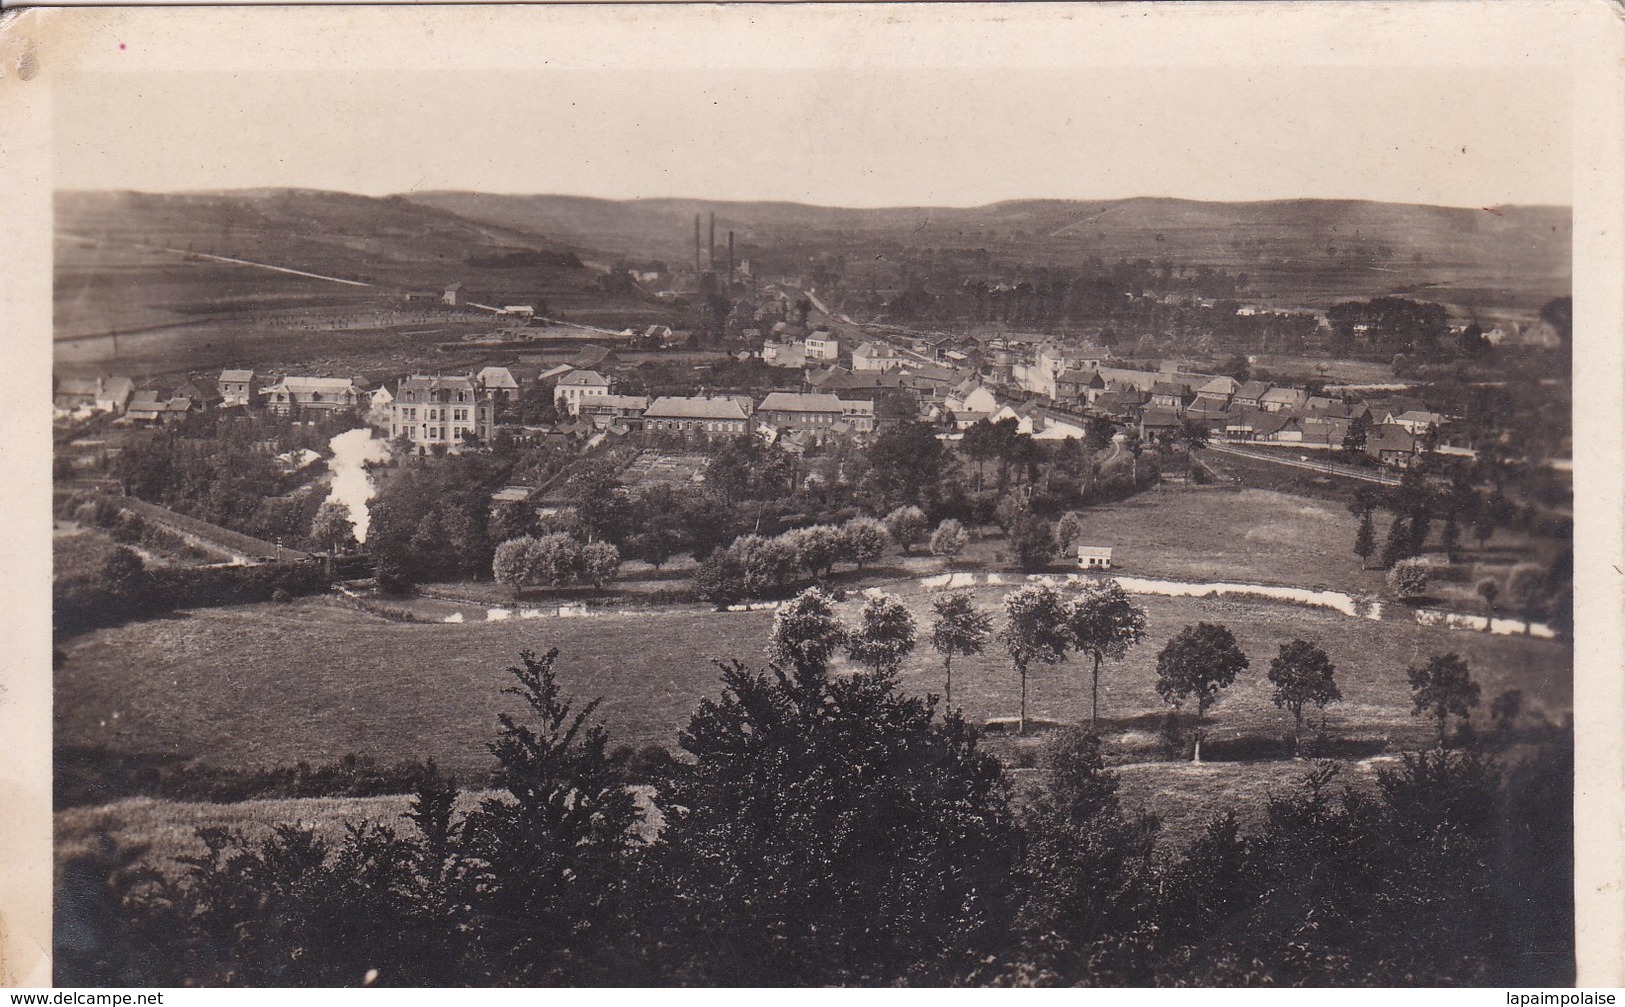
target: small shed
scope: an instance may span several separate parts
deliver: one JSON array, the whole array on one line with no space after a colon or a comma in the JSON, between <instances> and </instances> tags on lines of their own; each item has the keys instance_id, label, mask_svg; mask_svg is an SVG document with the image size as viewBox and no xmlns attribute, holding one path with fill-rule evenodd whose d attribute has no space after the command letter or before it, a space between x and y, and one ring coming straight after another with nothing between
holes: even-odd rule
<instances>
[{"instance_id":1,"label":"small shed","mask_svg":"<svg viewBox=\"0 0 1625 1007\"><path fill-rule=\"evenodd\" d=\"M1112 568L1112 547L1102 546L1080 545L1078 549L1078 559L1080 567L1087 570L1103 570Z\"/></svg>"}]
</instances>

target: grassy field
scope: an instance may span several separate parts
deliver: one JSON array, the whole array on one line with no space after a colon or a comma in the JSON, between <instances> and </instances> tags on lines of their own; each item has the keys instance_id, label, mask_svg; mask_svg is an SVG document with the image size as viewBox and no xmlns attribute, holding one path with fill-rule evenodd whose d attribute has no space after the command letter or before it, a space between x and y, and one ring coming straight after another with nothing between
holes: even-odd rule
<instances>
[{"instance_id":1,"label":"grassy field","mask_svg":"<svg viewBox=\"0 0 1625 1007\"><path fill-rule=\"evenodd\" d=\"M619 744L670 743L700 697L714 692L717 676L711 658L760 656L769 616L762 612L698 617L690 612L451 625L393 623L318 597L284 605L267 604L198 611L90 634L67 643L67 664L57 675L56 742L179 755L230 768L331 760L349 752L371 753L385 761L433 757L446 769L468 777L491 766L484 746L496 730L496 713L516 703L499 693L510 681L504 670L522 649L563 651L559 668L567 691L585 699L604 696L601 712Z\"/></svg>"},{"instance_id":2,"label":"grassy field","mask_svg":"<svg viewBox=\"0 0 1625 1007\"><path fill-rule=\"evenodd\" d=\"M1203 582L1218 580L1305 587L1323 586L1349 592L1380 590L1384 579L1381 571L1362 571L1352 548L1359 522L1341 504L1266 490L1219 486L1181 486L1163 485L1122 502L1093 507L1079 513L1085 527L1080 543L1113 546L1113 565L1124 574Z\"/></svg>"},{"instance_id":3,"label":"grassy field","mask_svg":"<svg viewBox=\"0 0 1625 1007\"><path fill-rule=\"evenodd\" d=\"M418 625L389 622L320 598L289 604L212 609L95 632L69 642L57 679L56 743L175 755L236 768L332 760L352 751L386 761L430 757L465 777L490 766L483 744L494 732L496 711L509 708L504 670L522 648L561 650L560 672L568 691L582 698L603 696L602 714L618 744L672 744L698 700L717 691L714 657L759 661L770 618L766 613L711 613L692 610L485 623ZM1166 708L1154 691L1155 652L1182 626L1202 619L1228 624L1254 663L1212 710L1210 736L1216 742L1282 734L1291 723L1271 702L1266 665L1280 643L1299 637L1320 642L1337 664L1344 701L1330 709L1331 732L1395 748L1426 743L1429 728L1411 717L1405 667L1437 653L1456 651L1469 661L1488 701L1506 688L1521 688L1531 711L1558 723L1571 711L1571 651L1554 642L1359 619L1292 605L1234 600L1144 598L1151 619L1148 643L1102 674L1102 713L1115 750L1124 758L1154 752ZM1001 654L956 661L955 701L973 721L1016 713L1018 681ZM1076 661L1034 671L1029 677L1029 714L1077 722L1088 715L1085 665ZM941 692L940 663L924 649L910 659L901 678L906 690ZM923 619L929 595L917 586L898 595ZM1003 588L979 588L980 603L996 606Z\"/></svg>"}]
</instances>

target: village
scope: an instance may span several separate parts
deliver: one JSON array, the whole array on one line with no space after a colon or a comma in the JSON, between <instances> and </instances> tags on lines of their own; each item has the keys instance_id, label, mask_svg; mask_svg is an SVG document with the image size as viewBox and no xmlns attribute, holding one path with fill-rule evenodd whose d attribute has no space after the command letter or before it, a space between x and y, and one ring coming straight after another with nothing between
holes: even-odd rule
<instances>
[{"instance_id":1,"label":"village","mask_svg":"<svg viewBox=\"0 0 1625 1007\"><path fill-rule=\"evenodd\" d=\"M332 830L357 800L393 802L443 769L483 790L494 779L483 731L509 655L544 651L614 734L616 767L656 807L691 713L716 688L717 660L751 662L926 696L943 724L969 724L1024 801L1056 750L1083 737L1126 803L1157 819L1159 856L1173 856L1243 794L1283 793L1311 757L1337 767L1357 793L1375 793L1413 747L1530 752L1563 736L1569 716L1573 561L1561 304L1524 323L1487 327L1414 300L1377 297L1316 308L1131 291L1103 324L1027 326L1018 318L933 326L872 309L877 292L738 260L734 233L705 245L696 214L692 269L597 267L593 284L666 320L638 325L548 304L506 271L533 253L494 255L507 280L402 286L234 316L241 330L270 333L215 370L186 364L69 366L55 382L55 623L58 706L59 804L68 849L101 833L136 842L162 831L154 862L197 852L187 830L226 821L261 830L288 798L337 801L315 828ZM231 269L238 284L265 264L212 253L182 257L180 268ZM1124 314L1205 331L1196 339L1125 327ZM229 692L203 685L219 654L232 654ZM1269 828L1262 802L1242 808L1242 829Z\"/></svg>"}]
</instances>

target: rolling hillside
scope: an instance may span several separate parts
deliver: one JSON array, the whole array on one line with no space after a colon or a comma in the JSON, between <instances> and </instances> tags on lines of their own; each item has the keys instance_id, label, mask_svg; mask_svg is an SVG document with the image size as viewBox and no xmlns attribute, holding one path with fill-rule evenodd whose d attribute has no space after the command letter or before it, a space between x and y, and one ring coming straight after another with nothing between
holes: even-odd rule
<instances>
[{"instance_id":1,"label":"rolling hillside","mask_svg":"<svg viewBox=\"0 0 1625 1007\"><path fill-rule=\"evenodd\" d=\"M608 293L601 282L606 269L591 252L520 227L475 221L406 200L307 190L245 190L209 193L58 192L53 321L59 371L98 373L115 354L120 368L143 374L190 368L390 352L406 338L420 343L453 338L492 327L489 315L454 317L406 301L409 290L437 293L450 283L462 283L471 300L494 304L541 304L574 320L614 327L672 321L670 309L632 293Z\"/></svg>"},{"instance_id":2,"label":"rolling hillside","mask_svg":"<svg viewBox=\"0 0 1625 1007\"><path fill-rule=\"evenodd\" d=\"M1408 291L1473 307L1524 310L1570 290L1571 213L1567 207L1521 206L1469 209L1340 200L1296 200L1228 204L1153 198L1093 202L1054 200L1011 201L970 208L845 209L786 203L716 203L684 199L616 200L425 191L407 197L413 202L479 221L521 227L565 240L686 264L693 256L693 214L715 212L719 237L732 229L744 250L762 255L781 247L847 252L855 259L885 253L889 247L985 249L995 258L1027 266L1063 266L1087 258L1165 258L1247 271L1283 296L1318 301Z\"/></svg>"}]
</instances>

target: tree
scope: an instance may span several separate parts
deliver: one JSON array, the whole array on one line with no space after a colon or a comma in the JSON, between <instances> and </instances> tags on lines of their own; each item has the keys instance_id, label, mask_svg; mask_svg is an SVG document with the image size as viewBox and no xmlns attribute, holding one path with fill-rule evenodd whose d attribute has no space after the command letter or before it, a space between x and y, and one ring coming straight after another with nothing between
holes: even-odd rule
<instances>
[{"instance_id":1,"label":"tree","mask_svg":"<svg viewBox=\"0 0 1625 1007\"><path fill-rule=\"evenodd\" d=\"M1411 555L1410 548L1411 538L1403 515L1396 513L1391 524L1383 546L1380 558L1380 566L1388 568Z\"/></svg>"},{"instance_id":2,"label":"tree","mask_svg":"<svg viewBox=\"0 0 1625 1007\"><path fill-rule=\"evenodd\" d=\"M964 430L958 445L959 452L976 463L977 470L976 489L979 493L983 489L984 467L986 462L999 455L1001 433L990 421L984 418L976 421Z\"/></svg>"},{"instance_id":3,"label":"tree","mask_svg":"<svg viewBox=\"0 0 1625 1007\"><path fill-rule=\"evenodd\" d=\"M618 549L610 543L599 541L582 546L578 560L579 578L600 591L617 577L621 563L621 557Z\"/></svg>"},{"instance_id":4,"label":"tree","mask_svg":"<svg viewBox=\"0 0 1625 1007\"><path fill-rule=\"evenodd\" d=\"M1017 733L1026 734L1026 703L1028 671L1033 664L1054 665L1063 660L1071 643L1068 605L1055 589L1043 584L1030 584L1008 593L1003 601L1008 623L1000 634L1020 680L1020 706Z\"/></svg>"},{"instance_id":5,"label":"tree","mask_svg":"<svg viewBox=\"0 0 1625 1007\"><path fill-rule=\"evenodd\" d=\"M992 634L992 619L990 614L977 608L969 592L953 592L939 596L933 600L934 616L931 637L932 646L943 655L945 676L944 708L952 709L952 680L951 663L954 656L971 656L981 652Z\"/></svg>"},{"instance_id":6,"label":"tree","mask_svg":"<svg viewBox=\"0 0 1625 1007\"><path fill-rule=\"evenodd\" d=\"M654 849L651 903L665 914L650 945L653 954L667 947L689 983L728 986L945 984L1003 945L1013 907L1011 878L1019 844L1000 763L977 747L976 734L954 713L938 719L929 700L899 693L893 675L868 672L838 677L757 674L736 664L723 669L722 695L703 701L679 739L690 758L674 766L654 796L666 822Z\"/></svg>"},{"instance_id":7,"label":"tree","mask_svg":"<svg viewBox=\"0 0 1625 1007\"><path fill-rule=\"evenodd\" d=\"M950 562L962 552L969 539L960 521L950 518L941 522L930 539L930 550L933 555L945 558Z\"/></svg>"},{"instance_id":8,"label":"tree","mask_svg":"<svg viewBox=\"0 0 1625 1007\"><path fill-rule=\"evenodd\" d=\"M651 527L647 531L630 536L625 543L627 555L632 558L649 563L657 572L674 556L684 549L685 544L682 534L675 529L667 527Z\"/></svg>"},{"instance_id":9,"label":"tree","mask_svg":"<svg viewBox=\"0 0 1625 1007\"><path fill-rule=\"evenodd\" d=\"M1388 587L1397 599L1404 601L1414 601L1424 596L1428 587L1430 576L1429 566L1419 561L1413 560L1406 560L1398 563L1391 568L1387 576Z\"/></svg>"},{"instance_id":10,"label":"tree","mask_svg":"<svg viewBox=\"0 0 1625 1007\"><path fill-rule=\"evenodd\" d=\"M898 544L906 555L910 554L913 546L925 540L930 526L925 513L918 506L906 505L894 509L883 521L892 540Z\"/></svg>"},{"instance_id":11,"label":"tree","mask_svg":"<svg viewBox=\"0 0 1625 1007\"><path fill-rule=\"evenodd\" d=\"M354 549L356 545L353 523L350 518L348 506L329 500L323 503L316 513L311 525L310 538L317 548L330 554Z\"/></svg>"},{"instance_id":12,"label":"tree","mask_svg":"<svg viewBox=\"0 0 1625 1007\"><path fill-rule=\"evenodd\" d=\"M1523 707L1524 694L1518 689L1507 689L1498 694L1490 705L1490 715L1498 730L1504 734L1508 733L1514 725Z\"/></svg>"},{"instance_id":13,"label":"tree","mask_svg":"<svg viewBox=\"0 0 1625 1007\"><path fill-rule=\"evenodd\" d=\"M1485 506L1478 508L1473 518L1471 532L1481 551L1493 535L1496 527L1496 521L1491 508Z\"/></svg>"},{"instance_id":14,"label":"tree","mask_svg":"<svg viewBox=\"0 0 1625 1007\"><path fill-rule=\"evenodd\" d=\"M777 666L793 668L800 678L823 675L831 658L846 643L850 632L847 626L835 613L833 599L820 588L814 587L803 591L779 607L774 620L767 647L768 656Z\"/></svg>"},{"instance_id":15,"label":"tree","mask_svg":"<svg viewBox=\"0 0 1625 1007\"><path fill-rule=\"evenodd\" d=\"M1131 428L1125 431L1123 445L1124 449L1130 453L1132 460L1131 483L1138 487L1138 462L1144 451L1143 440L1137 430Z\"/></svg>"},{"instance_id":16,"label":"tree","mask_svg":"<svg viewBox=\"0 0 1625 1007\"><path fill-rule=\"evenodd\" d=\"M860 571L869 563L883 555L890 539L884 524L872 518L856 517L846 522L840 529L846 557L857 565Z\"/></svg>"},{"instance_id":17,"label":"tree","mask_svg":"<svg viewBox=\"0 0 1625 1007\"><path fill-rule=\"evenodd\" d=\"M866 454L869 465L867 480L888 503L927 504L935 490L945 467L942 463L944 448L930 424L922 422L906 422L887 427L876 434Z\"/></svg>"},{"instance_id":18,"label":"tree","mask_svg":"<svg viewBox=\"0 0 1625 1007\"><path fill-rule=\"evenodd\" d=\"M1375 541L1372 514L1368 511L1361 516L1354 544L1354 554L1360 558L1362 565L1362 569L1367 569L1370 557L1375 553Z\"/></svg>"},{"instance_id":19,"label":"tree","mask_svg":"<svg viewBox=\"0 0 1625 1007\"><path fill-rule=\"evenodd\" d=\"M1069 511L1061 517L1056 526L1055 536L1059 550L1063 553L1069 553L1084 533L1084 525L1081 517L1076 511Z\"/></svg>"},{"instance_id":20,"label":"tree","mask_svg":"<svg viewBox=\"0 0 1625 1007\"><path fill-rule=\"evenodd\" d=\"M1124 936L1141 930L1149 914L1155 912L1157 879L1151 865L1158 825L1149 815L1130 820L1121 814L1116 776L1106 768L1099 736L1082 727L1068 727L1055 731L1043 744L1040 759L1041 787L1024 805L1021 821L1025 838L1020 876L1025 896L1015 929L1040 960L1033 964L1076 982L1087 976L1112 983L1111 961Z\"/></svg>"},{"instance_id":21,"label":"tree","mask_svg":"<svg viewBox=\"0 0 1625 1007\"><path fill-rule=\"evenodd\" d=\"M1038 571L1047 568L1055 557L1056 549L1054 528L1052 524L1032 514L1023 514L1014 521L1010 530L1011 545L1019 568L1026 571Z\"/></svg>"},{"instance_id":22,"label":"tree","mask_svg":"<svg viewBox=\"0 0 1625 1007\"><path fill-rule=\"evenodd\" d=\"M1365 453L1371 427L1371 421L1368 413L1361 412L1350 420L1341 444L1341 450L1345 461L1351 461Z\"/></svg>"},{"instance_id":23,"label":"tree","mask_svg":"<svg viewBox=\"0 0 1625 1007\"><path fill-rule=\"evenodd\" d=\"M1143 608L1135 604L1115 578L1087 584L1070 603L1068 625L1075 649L1090 656L1093 661L1091 697L1091 730L1096 728L1098 721L1098 694L1100 670L1104 659L1120 660L1143 639L1147 628L1147 614Z\"/></svg>"},{"instance_id":24,"label":"tree","mask_svg":"<svg viewBox=\"0 0 1625 1007\"><path fill-rule=\"evenodd\" d=\"M561 532L555 532L535 539L530 549L531 583L538 583L557 588L571 584L578 576L581 553L581 546L571 535Z\"/></svg>"},{"instance_id":25,"label":"tree","mask_svg":"<svg viewBox=\"0 0 1625 1007\"><path fill-rule=\"evenodd\" d=\"M1361 485L1354 490L1347 505L1348 513L1357 518L1369 516L1381 505L1381 494L1376 488L1368 485Z\"/></svg>"},{"instance_id":26,"label":"tree","mask_svg":"<svg viewBox=\"0 0 1625 1007\"><path fill-rule=\"evenodd\" d=\"M877 673L897 672L903 660L916 646L916 627L914 619L906 607L888 595L880 594L870 597L861 610L858 625L848 635L847 647L852 660L872 665Z\"/></svg>"},{"instance_id":27,"label":"tree","mask_svg":"<svg viewBox=\"0 0 1625 1007\"><path fill-rule=\"evenodd\" d=\"M1501 590L1498 581L1492 577L1485 577L1478 581L1476 587L1476 593L1484 600L1486 613L1484 628L1484 632L1490 633L1495 613L1495 602Z\"/></svg>"},{"instance_id":28,"label":"tree","mask_svg":"<svg viewBox=\"0 0 1625 1007\"><path fill-rule=\"evenodd\" d=\"M518 682L503 691L524 701L532 720L525 723L505 713L499 715L502 732L488 747L501 765L492 780L503 795L484 798L465 824L468 849L500 883L481 899L478 915L487 938L532 981L583 979L614 967L611 940L617 924L617 896L628 874L623 861L636 842L636 828L642 817L635 798L607 753L609 736L603 725L589 723L599 704L596 700L578 709L562 693L554 672L557 650L536 658L529 650L520 654L521 664L508 670ZM590 949L578 947L580 933L604 934L597 968L573 972L594 959Z\"/></svg>"},{"instance_id":29,"label":"tree","mask_svg":"<svg viewBox=\"0 0 1625 1007\"><path fill-rule=\"evenodd\" d=\"M743 574L744 589L748 595L758 598L766 597L791 581L797 568L796 553L793 544L784 537L766 537L758 535L744 535L735 540L728 550L735 558Z\"/></svg>"},{"instance_id":30,"label":"tree","mask_svg":"<svg viewBox=\"0 0 1625 1007\"><path fill-rule=\"evenodd\" d=\"M719 611L739 602L746 594L743 569L736 556L729 549L714 549L699 565L695 572L694 587L697 594L710 603Z\"/></svg>"},{"instance_id":31,"label":"tree","mask_svg":"<svg viewBox=\"0 0 1625 1007\"><path fill-rule=\"evenodd\" d=\"M1439 748L1444 749L1447 719L1452 714L1465 720L1470 716L1471 708L1479 705L1480 687L1472 679L1467 665L1455 652L1432 657L1422 666L1407 667L1407 678L1412 689L1413 715L1426 714L1435 718L1437 724Z\"/></svg>"},{"instance_id":32,"label":"tree","mask_svg":"<svg viewBox=\"0 0 1625 1007\"><path fill-rule=\"evenodd\" d=\"M1446 512L1441 532L1441 544L1445 552L1447 562L1454 563L1456 559L1456 553L1460 538L1460 528L1458 518L1458 513L1455 507L1451 506Z\"/></svg>"},{"instance_id":33,"label":"tree","mask_svg":"<svg viewBox=\"0 0 1625 1007\"><path fill-rule=\"evenodd\" d=\"M845 545L840 529L832 525L813 525L789 532L789 540L794 549L797 564L813 577L827 576L832 572L834 564L840 560L844 553Z\"/></svg>"},{"instance_id":34,"label":"tree","mask_svg":"<svg viewBox=\"0 0 1625 1007\"><path fill-rule=\"evenodd\" d=\"M1278 654L1271 662L1267 678L1275 687L1272 699L1277 707L1289 710L1294 715L1294 739L1301 735L1303 723L1303 710L1306 704L1323 710L1328 704L1341 699L1341 693L1334 679L1335 668L1325 651L1310 642L1299 639L1280 645Z\"/></svg>"},{"instance_id":35,"label":"tree","mask_svg":"<svg viewBox=\"0 0 1625 1007\"><path fill-rule=\"evenodd\" d=\"M120 545L108 554L101 567L100 581L115 617L124 618L138 614L151 603L152 578L139 554L128 547Z\"/></svg>"},{"instance_id":36,"label":"tree","mask_svg":"<svg viewBox=\"0 0 1625 1007\"><path fill-rule=\"evenodd\" d=\"M1537 563L1521 563L1514 566L1509 573L1505 590L1508 601L1524 620L1526 636L1532 632L1533 619L1541 601L1547 578L1545 572Z\"/></svg>"},{"instance_id":37,"label":"tree","mask_svg":"<svg viewBox=\"0 0 1625 1007\"><path fill-rule=\"evenodd\" d=\"M705 476L707 487L713 487L727 499L733 501L760 501L784 495L790 487L795 468L794 459L779 446L766 444L761 438L747 434L725 440L707 465Z\"/></svg>"},{"instance_id":38,"label":"tree","mask_svg":"<svg viewBox=\"0 0 1625 1007\"><path fill-rule=\"evenodd\" d=\"M532 534L535 530L535 508L528 504L514 501L505 501L493 509L489 524L489 535L492 541L500 543Z\"/></svg>"},{"instance_id":39,"label":"tree","mask_svg":"<svg viewBox=\"0 0 1625 1007\"><path fill-rule=\"evenodd\" d=\"M537 582L535 551L536 539L526 536L503 541L495 550L493 560L493 577L499 583L512 588L516 598L524 587L532 585Z\"/></svg>"},{"instance_id":40,"label":"tree","mask_svg":"<svg viewBox=\"0 0 1625 1007\"><path fill-rule=\"evenodd\" d=\"M1219 691L1231 685L1239 672L1249 667L1249 662L1229 630L1222 625L1200 622L1194 626L1187 626L1174 636L1158 655L1156 689L1165 702L1177 707L1194 695L1197 703L1197 721L1193 761L1199 763L1203 724L1207 710L1217 698Z\"/></svg>"}]
</instances>

